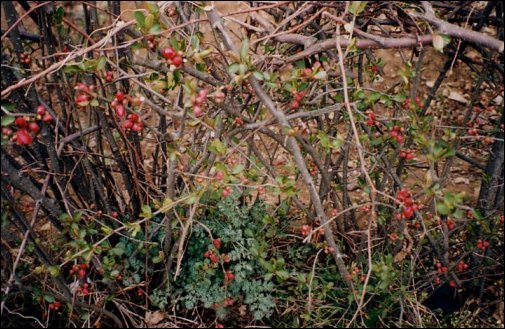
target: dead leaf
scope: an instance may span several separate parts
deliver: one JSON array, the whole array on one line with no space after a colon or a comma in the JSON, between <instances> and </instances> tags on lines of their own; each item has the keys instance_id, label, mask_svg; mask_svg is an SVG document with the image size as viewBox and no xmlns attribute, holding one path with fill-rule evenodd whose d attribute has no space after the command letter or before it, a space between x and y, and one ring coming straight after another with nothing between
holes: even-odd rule
<instances>
[{"instance_id":1,"label":"dead leaf","mask_svg":"<svg viewBox=\"0 0 505 329\"><path fill-rule=\"evenodd\" d=\"M247 315L247 306L245 305L243 305L239 307L239 313L241 317L243 317Z\"/></svg>"},{"instance_id":2,"label":"dead leaf","mask_svg":"<svg viewBox=\"0 0 505 329\"><path fill-rule=\"evenodd\" d=\"M462 177L458 177L453 180L453 183L458 184L463 184L468 185L470 184L470 180L468 178Z\"/></svg>"},{"instance_id":3,"label":"dead leaf","mask_svg":"<svg viewBox=\"0 0 505 329\"><path fill-rule=\"evenodd\" d=\"M438 34L432 34L433 47L438 51L443 53L444 43L445 45L444 40L442 36Z\"/></svg>"},{"instance_id":4,"label":"dead leaf","mask_svg":"<svg viewBox=\"0 0 505 329\"><path fill-rule=\"evenodd\" d=\"M347 185L347 190L350 191L354 191L360 188L360 186L356 183L358 182L352 182Z\"/></svg>"},{"instance_id":5,"label":"dead leaf","mask_svg":"<svg viewBox=\"0 0 505 329\"><path fill-rule=\"evenodd\" d=\"M411 252L414 244L413 240L408 231L407 227L405 226L403 231L404 239L403 247L394 257L394 262L397 263L403 261L407 255L408 256Z\"/></svg>"},{"instance_id":6,"label":"dead leaf","mask_svg":"<svg viewBox=\"0 0 505 329\"><path fill-rule=\"evenodd\" d=\"M504 98L500 95L499 95L493 99L493 102L497 105L502 105L503 103Z\"/></svg>"},{"instance_id":7,"label":"dead leaf","mask_svg":"<svg viewBox=\"0 0 505 329\"><path fill-rule=\"evenodd\" d=\"M409 255L404 251L402 250L398 252L394 257L394 261L395 263L402 262L407 255Z\"/></svg>"},{"instance_id":8,"label":"dead leaf","mask_svg":"<svg viewBox=\"0 0 505 329\"><path fill-rule=\"evenodd\" d=\"M347 23L345 24L344 25L344 29L347 31L345 32L351 33L353 29L353 25L355 24Z\"/></svg>"},{"instance_id":9,"label":"dead leaf","mask_svg":"<svg viewBox=\"0 0 505 329\"><path fill-rule=\"evenodd\" d=\"M145 321L148 327L150 327L156 325L162 321L165 317L165 315L162 311L158 310L159 311L151 312L146 312L145 317Z\"/></svg>"},{"instance_id":10,"label":"dead leaf","mask_svg":"<svg viewBox=\"0 0 505 329\"><path fill-rule=\"evenodd\" d=\"M47 231L51 230L52 226L53 225L49 222L47 222L47 223L43 225L40 229L40 231Z\"/></svg>"},{"instance_id":11,"label":"dead leaf","mask_svg":"<svg viewBox=\"0 0 505 329\"><path fill-rule=\"evenodd\" d=\"M460 93L455 91L451 91L448 98L452 100L456 101L463 104L467 104L468 102L468 100Z\"/></svg>"}]
</instances>

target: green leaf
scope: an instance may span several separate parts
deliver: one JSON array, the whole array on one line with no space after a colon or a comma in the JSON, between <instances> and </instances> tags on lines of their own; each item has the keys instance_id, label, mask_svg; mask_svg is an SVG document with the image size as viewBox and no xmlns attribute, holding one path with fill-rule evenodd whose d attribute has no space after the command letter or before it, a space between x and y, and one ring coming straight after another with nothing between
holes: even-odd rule
<instances>
[{"instance_id":1,"label":"green leaf","mask_svg":"<svg viewBox=\"0 0 505 329\"><path fill-rule=\"evenodd\" d=\"M482 231L485 234L490 234L491 232L491 228L490 230L489 223L486 221L480 221L479 224L481 225Z\"/></svg>"},{"instance_id":2,"label":"green leaf","mask_svg":"<svg viewBox=\"0 0 505 329\"><path fill-rule=\"evenodd\" d=\"M152 260L154 264L156 264L162 262L164 260L165 256L163 251L159 251L158 254L158 256L155 256Z\"/></svg>"},{"instance_id":3,"label":"green leaf","mask_svg":"<svg viewBox=\"0 0 505 329\"><path fill-rule=\"evenodd\" d=\"M116 246L116 247L112 249L112 251L115 255L120 256L124 254L124 247L122 246Z\"/></svg>"},{"instance_id":4,"label":"green leaf","mask_svg":"<svg viewBox=\"0 0 505 329\"><path fill-rule=\"evenodd\" d=\"M52 265L54 266L49 266L48 269L49 274L54 277L58 276L60 272L60 269L58 265Z\"/></svg>"},{"instance_id":5,"label":"green leaf","mask_svg":"<svg viewBox=\"0 0 505 329\"><path fill-rule=\"evenodd\" d=\"M442 215L449 215L451 211L449 207L444 203L437 202L437 208L438 212Z\"/></svg>"},{"instance_id":6,"label":"green leaf","mask_svg":"<svg viewBox=\"0 0 505 329\"><path fill-rule=\"evenodd\" d=\"M177 51L181 50L181 43L174 37L173 36L170 40L170 42L173 48Z\"/></svg>"},{"instance_id":7,"label":"green leaf","mask_svg":"<svg viewBox=\"0 0 505 329\"><path fill-rule=\"evenodd\" d=\"M136 20L138 25L142 28L144 28L145 24L145 16L143 12L141 11L135 11L134 14L134 16Z\"/></svg>"},{"instance_id":8,"label":"green leaf","mask_svg":"<svg viewBox=\"0 0 505 329\"><path fill-rule=\"evenodd\" d=\"M269 272L274 272L274 268L272 264L270 262L260 258L259 261L260 265L266 270Z\"/></svg>"},{"instance_id":9,"label":"green leaf","mask_svg":"<svg viewBox=\"0 0 505 329\"><path fill-rule=\"evenodd\" d=\"M485 217L476 209L472 209L472 213L475 218L479 220L483 220Z\"/></svg>"},{"instance_id":10,"label":"green leaf","mask_svg":"<svg viewBox=\"0 0 505 329\"><path fill-rule=\"evenodd\" d=\"M101 56L98 61L97 63L96 70L102 70L105 66L107 62L107 61L105 56Z\"/></svg>"},{"instance_id":11,"label":"green leaf","mask_svg":"<svg viewBox=\"0 0 505 329\"><path fill-rule=\"evenodd\" d=\"M161 32L161 26L159 22L157 22L149 29L149 33L153 35L159 35Z\"/></svg>"},{"instance_id":12,"label":"green leaf","mask_svg":"<svg viewBox=\"0 0 505 329\"><path fill-rule=\"evenodd\" d=\"M296 67L301 69L305 69L306 68L305 61L306 60L298 60L300 61L296 61L295 64Z\"/></svg>"},{"instance_id":13,"label":"green leaf","mask_svg":"<svg viewBox=\"0 0 505 329\"><path fill-rule=\"evenodd\" d=\"M2 107L5 109L10 112L14 111L16 109L16 105L12 103L4 103L3 102Z\"/></svg>"},{"instance_id":14,"label":"green leaf","mask_svg":"<svg viewBox=\"0 0 505 329\"><path fill-rule=\"evenodd\" d=\"M55 297L50 295L44 295L44 300L49 303L53 303L55 301Z\"/></svg>"},{"instance_id":15,"label":"green leaf","mask_svg":"<svg viewBox=\"0 0 505 329\"><path fill-rule=\"evenodd\" d=\"M257 71L254 71L253 74L255 78L261 81L265 80L264 79L264 77L262 73Z\"/></svg>"},{"instance_id":16,"label":"green leaf","mask_svg":"<svg viewBox=\"0 0 505 329\"><path fill-rule=\"evenodd\" d=\"M463 191L459 193L454 196L454 202L457 206L457 204L461 204L464 200L466 196L466 192L464 191Z\"/></svg>"},{"instance_id":17,"label":"green leaf","mask_svg":"<svg viewBox=\"0 0 505 329\"><path fill-rule=\"evenodd\" d=\"M11 125L15 120L15 118L14 116L6 115L1 117L1 126L4 127Z\"/></svg>"},{"instance_id":18,"label":"green leaf","mask_svg":"<svg viewBox=\"0 0 505 329\"><path fill-rule=\"evenodd\" d=\"M368 101L371 102L375 102L379 99L381 98L381 93L376 91L372 92L368 97Z\"/></svg>"},{"instance_id":19,"label":"green leaf","mask_svg":"<svg viewBox=\"0 0 505 329\"><path fill-rule=\"evenodd\" d=\"M233 168L232 174L235 175L240 174L244 169L244 165L240 164L239 164Z\"/></svg>"},{"instance_id":20,"label":"green leaf","mask_svg":"<svg viewBox=\"0 0 505 329\"><path fill-rule=\"evenodd\" d=\"M215 154L219 155L223 155L225 154L227 149L224 143L217 139L214 139L210 144L208 148L209 148L209 151Z\"/></svg>"},{"instance_id":21,"label":"green leaf","mask_svg":"<svg viewBox=\"0 0 505 329\"><path fill-rule=\"evenodd\" d=\"M367 1L351 1L350 5L349 6L349 12L355 15L357 15L361 13L365 8L367 4Z\"/></svg>"},{"instance_id":22,"label":"green leaf","mask_svg":"<svg viewBox=\"0 0 505 329\"><path fill-rule=\"evenodd\" d=\"M228 73L232 75L237 73L239 69L239 65L238 63L235 63L231 64L228 68Z\"/></svg>"},{"instance_id":23,"label":"green leaf","mask_svg":"<svg viewBox=\"0 0 505 329\"><path fill-rule=\"evenodd\" d=\"M458 208L459 209L457 209L453 212L453 216L458 219L462 219L463 218L465 214L464 214L463 210Z\"/></svg>"},{"instance_id":24,"label":"green leaf","mask_svg":"<svg viewBox=\"0 0 505 329\"><path fill-rule=\"evenodd\" d=\"M317 135L317 136L320 141L322 147L325 148L329 148L330 146L330 140L328 135L323 131L319 131Z\"/></svg>"},{"instance_id":25,"label":"green leaf","mask_svg":"<svg viewBox=\"0 0 505 329\"><path fill-rule=\"evenodd\" d=\"M240 75L245 75L245 73L246 73L248 69L247 65L243 64L239 64L239 68L238 71Z\"/></svg>"},{"instance_id":26,"label":"green leaf","mask_svg":"<svg viewBox=\"0 0 505 329\"><path fill-rule=\"evenodd\" d=\"M128 232L132 235L130 236L134 237L141 231L141 227L139 223L138 222L135 222L131 223L127 223L126 225L128 228Z\"/></svg>"},{"instance_id":27,"label":"green leaf","mask_svg":"<svg viewBox=\"0 0 505 329\"><path fill-rule=\"evenodd\" d=\"M197 203L200 200L201 194L194 192L184 198L184 201L183 199L184 204L189 205Z\"/></svg>"},{"instance_id":28,"label":"green leaf","mask_svg":"<svg viewBox=\"0 0 505 329\"><path fill-rule=\"evenodd\" d=\"M113 229L107 226L104 225L102 226L101 227L102 232L106 235L110 235L112 233Z\"/></svg>"},{"instance_id":29,"label":"green leaf","mask_svg":"<svg viewBox=\"0 0 505 329\"><path fill-rule=\"evenodd\" d=\"M381 281L377 287L377 289L381 290L382 291L386 290L387 289L389 285L389 281Z\"/></svg>"},{"instance_id":30,"label":"green leaf","mask_svg":"<svg viewBox=\"0 0 505 329\"><path fill-rule=\"evenodd\" d=\"M167 213L169 210L173 208L173 202L171 198L167 197L163 202L162 206L159 209L159 211L163 213Z\"/></svg>"},{"instance_id":31,"label":"green leaf","mask_svg":"<svg viewBox=\"0 0 505 329\"><path fill-rule=\"evenodd\" d=\"M371 141L371 145L373 146L377 146L383 144L383 142L382 138L375 138L377 139L372 139Z\"/></svg>"},{"instance_id":32,"label":"green leaf","mask_svg":"<svg viewBox=\"0 0 505 329\"><path fill-rule=\"evenodd\" d=\"M403 103L406 99L406 95L404 91L402 91L396 95L392 97L392 100L396 102Z\"/></svg>"},{"instance_id":33,"label":"green leaf","mask_svg":"<svg viewBox=\"0 0 505 329\"><path fill-rule=\"evenodd\" d=\"M66 65L63 70L66 74L78 73L83 71L83 69L80 65L70 64L71 65Z\"/></svg>"},{"instance_id":34,"label":"green leaf","mask_svg":"<svg viewBox=\"0 0 505 329\"><path fill-rule=\"evenodd\" d=\"M149 30L153 25L154 21L154 16L152 14L148 14L145 18L144 27L145 30Z\"/></svg>"},{"instance_id":35,"label":"green leaf","mask_svg":"<svg viewBox=\"0 0 505 329\"><path fill-rule=\"evenodd\" d=\"M289 272L288 272L284 270L280 270L282 271L277 271L275 272L277 279L281 282L282 282L289 278Z\"/></svg>"},{"instance_id":36,"label":"green leaf","mask_svg":"<svg viewBox=\"0 0 505 329\"><path fill-rule=\"evenodd\" d=\"M322 80L327 78L327 72L323 70L321 71L320 71L315 75L314 75L313 79Z\"/></svg>"},{"instance_id":37,"label":"green leaf","mask_svg":"<svg viewBox=\"0 0 505 329\"><path fill-rule=\"evenodd\" d=\"M130 45L130 49L134 50L137 49L142 49L144 47L142 43L137 41L135 42L134 43Z\"/></svg>"},{"instance_id":38,"label":"green leaf","mask_svg":"<svg viewBox=\"0 0 505 329\"><path fill-rule=\"evenodd\" d=\"M273 275L273 273L268 273L264 275L264 280L266 281L270 281L272 279Z\"/></svg>"},{"instance_id":39,"label":"green leaf","mask_svg":"<svg viewBox=\"0 0 505 329\"><path fill-rule=\"evenodd\" d=\"M244 236L249 238L253 238L254 237L254 233L253 232L250 228L246 228L244 231Z\"/></svg>"},{"instance_id":40,"label":"green leaf","mask_svg":"<svg viewBox=\"0 0 505 329\"><path fill-rule=\"evenodd\" d=\"M154 1L147 1L145 2L148 10L151 14L156 15L159 13L160 9Z\"/></svg>"},{"instance_id":41,"label":"green leaf","mask_svg":"<svg viewBox=\"0 0 505 329\"><path fill-rule=\"evenodd\" d=\"M55 24L56 25L61 24L63 20L63 18L65 14L64 8L62 7L58 7L53 16L53 17Z\"/></svg>"},{"instance_id":42,"label":"green leaf","mask_svg":"<svg viewBox=\"0 0 505 329\"><path fill-rule=\"evenodd\" d=\"M360 89L356 90L353 94L353 98L360 99L364 99L366 98L366 94L365 93L362 89Z\"/></svg>"},{"instance_id":43,"label":"green leaf","mask_svg":"<svg viewBox=\"0 0 505 329\"><path fill-rule=\"evenodd\" d=\"M152 216L152 211L150 206L148 205L143 205L141 208L142 211L140 215L141 218L151 218Z\"/></svg>"},{"instance_id":44,"label":"green leaf","mask_svg":"<svg viewBox=\"0 0 505 329\"><path fill-rule=\"evenodd\" d=\"M216 171L220 171L224 173L226 176L228 173L227 167L224 164L220 162L216 162L215 165Z\"/></svg>"},{"instance_id":45,"label":"green leaf","mask_svg":"<svg viewBox=\"0 0 505 329\"><path fill-rule=\"evenodd\" d=\"M412 69L412 65L410 62L406 62L404 66L400 72L400 75L405 83L407 84L409 83L409 79L413 76L415 71Z\"/></svg>"},{"instance_id":46,"label":"green leaf","mask_svg":"<svg viewBox=\"0 0 505 329\"><path fill-rule=\"evenodd\" d=\"M194 35L192 36L191 37L190 42L192 49L196 50L195 51L199 50L200 46L200 38L198 36Z\"/></svg>"},{"instance_id":47,"label":"green leaf","mask_svg":"<svg viewBox=\"0 0 505 329\"><path fill-rule=\"evenodd\" d=\"M66 32L65 28L63 24L58 24L57 27L58 34L62 37L66 36L65 35L65 31Z\"/></svg>"},{"instance_id":48,"label":"green leaf","mask_svg":"<svg viewBox=\"0 0 505 329\"><path fill-rule=\"evenodd\" d=\"M242 41L242 42L240 50L240 57L243 62L246 61L247 56L249 48L249 39L247 38Z\"/></svg>"}]
</instances>

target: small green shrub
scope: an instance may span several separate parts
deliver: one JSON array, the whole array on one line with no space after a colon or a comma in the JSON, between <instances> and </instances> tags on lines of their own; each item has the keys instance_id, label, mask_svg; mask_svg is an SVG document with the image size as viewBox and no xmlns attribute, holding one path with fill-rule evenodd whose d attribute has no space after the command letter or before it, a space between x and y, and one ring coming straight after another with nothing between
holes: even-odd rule
<instances>
[{"instance_id":1,"label":"small green shrub","mask_svg":"<svg viewBox=\"0 0 505 329\"><path fill-rule=\"evenodd\" d=\"M198 306L215 309L218 317L222 319L227 316L229 308L247 304L248 313L256 320L261 320L272 314L275 305L273 294L274 284L261 265L268 262L268 242L265 240L274 235L269 224L271 218L266 212L266 206L262 203L257 203L251 206L242 206L235 200L228 198L218 203L215 207L210 207L194 227L189 240L177 285L183 305L188 309L192 309Z\"/></svg>"}]
</instances>

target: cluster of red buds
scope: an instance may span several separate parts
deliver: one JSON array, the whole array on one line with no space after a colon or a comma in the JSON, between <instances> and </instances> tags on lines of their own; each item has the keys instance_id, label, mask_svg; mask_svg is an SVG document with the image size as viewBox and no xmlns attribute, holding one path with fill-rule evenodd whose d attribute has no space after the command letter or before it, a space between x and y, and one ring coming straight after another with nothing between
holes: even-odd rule
<instances>
[{"instance_id":1,"label":"cluster of red buds","mask_svg":"<svg viewBox=\"0 0 505 329\"><path fill-rule=\"evenodd\" d=\"M446 221L447 226L449 230L453 230L456 226L456 223L450 218L449 217Z\"/></svg>"},{"instance_id":2,"label":"cluster of red buds","mask_svg":"<svg viewBox=\"0 0 505 329\"><path fill-rule=\"evenodd\" d=\"M154 35L150 35L146 37L147 41L147 45L149 49L153 49L155 48L157 43Z\"/></svg>"},{"instance_id":3,"label":"cluster of red buds","mask_svg":"<svg viewBox=\"0 0 505 329\"><path fill-rule=\"evenodd\" d=\"M40 127L37 122L31 121L30 117L20 116L15 119L15 123L19 129L17 130L16 135L11 137L12 133L12 129L5 127L2 128L2 133L4 136L4 138L11 138L11 141L15 142L19 145L28 145L32 144L33 140L33 136L31 134L35 135L39 133Z\"/></svg>"},{"instance_id":4,"label":"cluster of red buds","mask_svg":"<svg viewBox=\"0 0 505 329\"><path fill-rule=\"evenodd\" d=\"M123 121L123 126L126 131L131 130L135 132L139 132L143 130L144 126L144 124L140 119L140 118L137 113L133 113L128 115L127 120Z\"/></svg>"},{"instance_id":5,"label":"cluster of red buds","mask_svg":"<svg viewBox=\"0 0 505 329\"><path fill-rule=\"evenodd\" d=\"M106 81L108 82L112 82L113 80L113 73L114 75L113 71L107 71L106 74Z\"/></svg>"},{"instance_id":6,"label":"cluster of red buds","mask_svg":"<svg viewBox=\"0 0 505 329\"><path fill-rule=\"evenodd\" d=\"M397 142L397 143L401 144L404 142L404 138L403 133L404 135L405 130L403 127L397 126L395 126L391 128L390 133L390 137L396 140Z\"/></svg>"},{"instance_id":7,"label":"cluster of red buds","mask_svg":"<svg viewBox=\"0 0 505 329\"><path fill-rule=\"evenodd\" d=\"M74 264L70 270L69 269L69 274L72 275L78 275L79 277L79 278L83 279L86 277L89 266L86 264Z\"/></svg>"},{"instance_id":8,"label":"cluster of red buds","mask_svg":"<svg viewBox=\"0 0 505 329\"><path fill-rule=\"evenodd\" d=\"M169 6L166 11L166 14L171 17L176 16L177 14L177 8L174 6Z\"/></svg>"},{"instance_id":9,"label":"cluster of red buds","mask_svg":"<svg viewBox=\"0 0 505 329\"><path fill-rule=\"evenodd\" d=\"M301 100L302 100L306 93L303 91L299 92L293 89L292 94L294 98L294 99L290 104L290 109L298 109L300 105Z\"/></svg>"},{"instance_id":10,"label":"cluster of red buds","mask_svg":"<svg viewBox=\"0 0 505 329\"><path fill-rule=\"evenodd\" d=\"M402 219L408 219L412 218L415 212L419 208L417 204L414 203L410 192L406 189L405 188L399 191L398 190L396 197L399 201L403 203L403 210L402 212L397 214L397 219L401 220Z\"/></svg>"},{"instance_id":11,"label":"cluster of red buds","mask_svg":"<svg viewBox=\"0 0 505 329\"><path fill-rule=\"evenodd\" d=\"M485 251L490 245L490 243L488 241L479 239L477 242L477 248L483 250L481 251Z\"/></svg>"},{"instance_id":12,"label":"cluster of red buds","mask_svg":"<svg viewBox=\"0 0 505 329\"><path fill-rule=\"evenodd\" d=\"M60 301L56 301L54 302L49 304L49 309L53 310L57 310L61 307L61 303Z\"/></svg>"},{"instance_id":13,"label":"cluster of red buds","mask_svg":"<svg viewBox=\"0 0 505 329\"><path fill-rule=\"evenodd\" d=\"M302 225L301 228L301 234L304 236L308 236L310 234L311 228L309 225Z\"/></svg>"},{"instance_id":14,"label":"cluster of red buds","mask_svg":"<svg viewBox=\"0 0 505 329\"><path fill-rule=\"evenodd\" d=\"M367 119L366 123L369 127L370 126L378 125L379 123L380 122L376 121L376 115L374 111L370 110L369 109L366 113L367 115Z\"/></svg>"},{"instance_id":15,"label":"cluster of red buds","mask_svg":"<svg viewBox=\"0 0 505 329\"><path fill-rule=\"evenodd\" d=\"M210 259L212 263L218 263L219 259L219 257L211 250L204 252L204 257Z\"/></svg>"},{"instance_id":16,"label":"cluster of red buds","mask_svg":"<svg viewBox=\"0 0 505 329\"><path fill-rule=\"evenodd\" d=\"M411 108L411 100L410 98L406 98L404 102L404 107L406 110L410 110ZM415 103L418 109L422 107L422 101L420 97L418 96L416 96L415 99Z\"/></svg>"},{"instance_id":17,"label":"cluster of red buds","mask_svg":"<svg viewBox=\"0 0 505 329\"><path fill-rule=\"evenodd\" d=\"M223 188L222 192L222 196L226 198L227 197L232 194L232 188L229 186L227 186Z\"/></svg>"},{"instance_id":18,"label":"cluster of red buds","mask_svg":"<svg viewBox=\"0 0 505 329\"><path fill-rule=\"evenodd\" d=\"M82 283L84 284L80 287L76 289L77 292L83 294L81 295L85 296L89 295L89 284L87 283Z\"/></svg>"},{"instance_id":19,"label":"cluster of red buds","mask_svg":"<svg viewBox=\"0 0 505 329\"><path fill-rule=\"evenodd\" d=\"M235 275L230 271L226 271L225 274L225 281L229 282L235 279Z\"/></svg>"},{"instance_id":20,"label":"cluster of red buds","mask_svg":"<svg viewBox=\"0 0 505 329\"><path fill-rule=\"evenodd\" d=\"M167 61L168 64L171 64L177 67L181 66L183 63L183 58L184 52L180 51L176 51L173 47L167 47L162 49L161 54Z\"/></svg>"},{"instance_id":21,"label":"cluster of red buds","mask_svg":"<svg viewBox=\"0 0 505 329\"><path fill-rule=\"evenodd\" d=\"M83 83L78 83L74 89L78 91L78 93L75 99L75 102L78 107L84 107L88 105L90 100L90 95L93 91L94 90L94 86L89 86Z\"/></svg>"},{"instance_id":22,"label":"cluster of red buds","mask_svg":"<svg viewBox=\"0 0 505 329\"><path fill-rule=\"evenodd\" d=\"M413 160L414 159L414 155L413 150L409 149L404 149L400 150L400 157L405 159L409 161Z\"/></svg>"},{"instance_id":23,"label":"cluster of red buds","mask_svg":"<svg viewBox=\"0 0 505 329\"><path fill-rule=\"evenodd\" d=\"M437 272L441 274L446 273L448 271L448 267L442 265L442 263L438 262L436 264Z\"/></svg>"},{"instance_id":24,"label":"cluster of red buds","mask_svg":"<svg viewBox=\"0 0 505 329\"><path fill-rule=\"evenodd\" d=\"M468 269L469 267L470 266L463 261L460 261L458 264L458 271L461 272Z\"/></svg>"},{"instance_id":25,"label":"cluster of red buds","mask_svg":"<svg viewBox=\"0 0 505 329\"><path fill-rule=\"evenodd\" d=\"M24 52L19 55L20 59L20 63L21 62L27 65L31 63L30 55L29 53L25 51L26 52Z\"/></svg>"},{"instance_id":26,"label":"cluster of red buds","mask_svg":"<svg viewBox=\"0 0 505 329\"><path fill-rule=\"evenodd\" d=\"M193 106L193 113L195 117L199 117L203 115L203 113L202 106L203 106L208 93L208 89L203 89L198 92L197 96L191 96L190 100Z\"/></svg>"}]
</instances>

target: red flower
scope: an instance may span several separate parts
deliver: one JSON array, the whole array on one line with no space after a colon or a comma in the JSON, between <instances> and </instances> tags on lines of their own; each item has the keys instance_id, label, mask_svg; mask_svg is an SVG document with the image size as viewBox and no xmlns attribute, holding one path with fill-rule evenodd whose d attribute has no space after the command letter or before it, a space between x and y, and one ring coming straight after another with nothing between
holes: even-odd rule
<instances>
[{"instance_id":1,"label":"red flower","mask_svg":"<svg viewBox=\"0 0 505 329\"><path fill-rule=\"evenodd\" d=\"M174 58L176 55L176 51L171 47L167 47L163 49L162 49L161 53L164 58L169 59L174 59Z\"/></svg>"},{"instance_id":2,"label":"red flower","mask_svg":"<svg viewBox=\"0 0 505 329\"><path fill-rule=\"evenodd\" d=\"M235 279L235 275L230 271L226 271L225 274L225 279L226 281L230 281L234 279Z\"/></svg>"},{"instance_id":3,"label":"red flower","mask_svg":"<svg viewBox=\"0 0 505 329\"><path fill-rule=\"evenodd\" d=\"M28 132L26 129L19 129L16 134L16 141L18 145L29 145L33 142L33 138Z\"/></svg>"}]
</instances>

